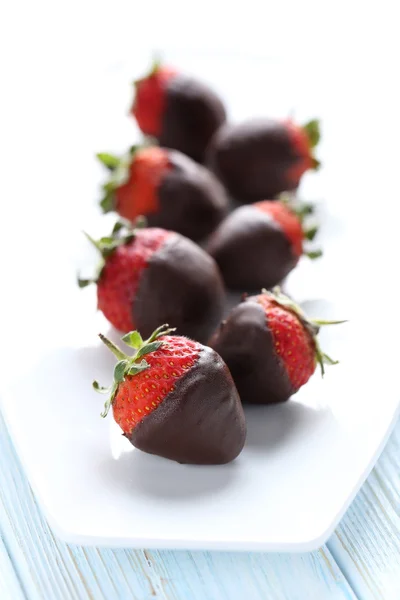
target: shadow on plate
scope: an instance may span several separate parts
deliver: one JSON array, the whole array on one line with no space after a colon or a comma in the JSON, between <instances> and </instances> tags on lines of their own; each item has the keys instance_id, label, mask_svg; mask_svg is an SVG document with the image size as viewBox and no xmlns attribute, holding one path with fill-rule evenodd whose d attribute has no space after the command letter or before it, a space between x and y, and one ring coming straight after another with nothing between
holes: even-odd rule
<instances>
[{"instance_id":1,"label":"shadow on plate","mask_svg":"<svg viewBox=\"0 0 400 600\"><path fill-rule=\"evenodd\" d=\"M209 466L183 465L155 456L149 455L132 447L131 451L124 452L116 459L110 457L99 465L102 477L106 478L106 485L122 488L128 493L134 493L173 501L184 502L189 498L197 498L204 496L217 495L234 482L241 474L240 458L236 461L227 465Z\"/></svg>"},{"instance_id":2,"label":"shadow on plate","mask_svg":"<svg viewBox=\"0 0 400 600\"><path fill-rule=\"evenodd\" d=\"M246 406L245 411L247 426L247 432L246 447L261 453L268 453L280 448L295 437L312 434L315 429L323 426L325 419L330 413L326 408L320 410L307 406L296 401L289 401L281 404L266 406Z\"/></svg>"}]
</instances>

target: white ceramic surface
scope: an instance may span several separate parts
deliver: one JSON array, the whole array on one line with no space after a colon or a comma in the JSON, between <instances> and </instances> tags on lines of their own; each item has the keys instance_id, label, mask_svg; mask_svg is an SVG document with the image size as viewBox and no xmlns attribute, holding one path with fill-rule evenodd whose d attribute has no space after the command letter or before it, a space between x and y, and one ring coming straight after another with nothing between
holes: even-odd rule
<instances>
[{"instance_id":1,"label":"white ceramic surface","mask_svg":"<svg viewBox=\"0 0 400 600\"><path fill-rule=\"evenodd\" d=\"M219 467L183 466L134 450L111 421L99 418L103 398L90 390L94 378L106 383L114 360L97 341L97 331L111 332L102 317L94 312L95 290L79 291L75 285L76 269L94 259L78 232L81 227L99 231L108 221L99 221L95 201L103 173L93 162L93 152L104 149L116 151L133 142L136 131L125 113L130 99L129 79L146 66L143 57L130 64L114 64L93 73L80 103L71 102L71 135L66 135L52 151L39 138L37 151L46 153L43 190L36 190L35 204L28 197L28 182L21 181L26 217L17 230L24 241L2 267L11 285L4 301L2 331L8 344L2 350L2 410L33 487L56 534L73 543L119 546L293 551L316 548L326 540L379 455L399 410L395 345L399 327L381 312L381 291L371 290L369 285L389 280L393 268L390 221L383 232L372 209L378 192L385 193L385 181L376 170L364 170L371 150L362 142L367 108L363 86L348 99L333 94L339 83L320 66L317 76L278 60L171 54L171 60L209 80L231 100L230 112L233 119L266 113L283 117L294 109L300 122L316 115L322 118L324 138L318 153L325 166L319 174L305 176L302 197L317 201L322 227L318 241L326 251L322 260L311 264L305 258L289 280L287 290L306 304L314 316L349 319L349 324L323 331L320 341L327 352L341 361L339 366L329 368L323 382L317 373L293 400L282 406L247 409L248 439L242 455L232 464ZM380 143L388 149L389 137L380 131ZM19 207L10 208L9 219L19 217ZM343 68L341 85L352 75Z\"/></svg>"}]
</instances>

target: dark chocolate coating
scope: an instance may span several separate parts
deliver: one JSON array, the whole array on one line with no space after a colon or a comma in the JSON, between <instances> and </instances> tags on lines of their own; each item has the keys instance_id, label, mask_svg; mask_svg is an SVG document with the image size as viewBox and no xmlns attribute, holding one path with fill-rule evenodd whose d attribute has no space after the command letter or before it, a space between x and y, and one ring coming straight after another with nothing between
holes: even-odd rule
<instances>
[{"instance_id":1,"label":"dark chocolate coating","mask_svg":"<svg viewBox=\"0 0 400 600\"><path fill-rule=\"evenodd\" d=\"M182 463L207 465L208 464L225 464L235 459L243 448L246 436L246 426L243 411L237 391L227 367L219 355L210 348L203 347L196 365L192 368L176 383L174 391L169 393L160 405L134 428L129 438L134 446L146 452L164 457Z\"/></svg>"},{"instance_id":2,"label":"dark chocolate coating","mask_svg":"<svg viewBox=\"0 0 400 600\"><path fill-rule=\"evenodd\" d=\"M297 258L294 254L290 243L280 227L269 215L252 206L242 206L231 213L220 225L210 238L207 249L216 261L219 267L227 287L247 291L264 288L270 288L281 282L297 263Z\"/></svg>"},{"instance_id":3,"label":"dark chocolate coating","mask_svg":"<svg viewBox=\"0 0 400 600\"><path fill-rule=\"evenodd\" d=\"M243 203L275 198L281 192L293 189L293 184L288 177L288 170L301 160L291 142L288 130L282 122L265 119L254 119L235 125L227 124L220 128L211 141L207 154L207 161L209 165L223 182L234 198Z\"/></svg>"},{"instance_id":4,"label":"dark chocolate coating","mask_svg":"<svg viewBox=\"0 0 400 600\"><path fill-rule=\"evenodd\" d=\"M210 234L218 225L227 213L229 203L225 190L213 173L178 151L170 150L168 154L171 168L165 175L158 188L159 210L154 214L147 215L148 225L175 231L195 241L200 241Z\"/></svg>"},{"instance_id":5,"label":"dark chocolate coating","mask_svg":"<svg viewBox=\"0 0 400 600\"><path fill-rule=\"evenodd\" d=\"M176 233L170 235L162 246L151 256L147 267L142 274L132 309L134 323L143 336L148 337L162 323L167 323L172 327L176 327L176 335L184 335L201 342L205 342L220 320L222 315L225 296L223 283L216 263L208 254L192 241Z\"/></svg>"},{"instance_id":6,"label":"dark chocolate coating","mask_svg":"<svg viewBox=\"0 0 400 600\"><path fill-rule=\"evenodd\" d=\"M272 335L268 327L264 309L254 301L244 301L232 310L227 319L220 326L209 342L210 346L220 355L226 363L231 373L243 403L270 404L286 401L294 392L284 366L275 351Z\"/></svg>"},{"instance_id":7,"label":"dark chocolate coating","mask_svg":"<svg viewBox=\"0 0 400 600\"><path fill-rule=\"evenodd\" d=\"M159 137L160 145L179 150L199 162L204 163L205 151L212 137L216 131L226 119L225 107L219 97L206 85L192 78L180 74L168 80L166 91L166 105L163 116L161 133Z\"/></svg>"}]
</instances>

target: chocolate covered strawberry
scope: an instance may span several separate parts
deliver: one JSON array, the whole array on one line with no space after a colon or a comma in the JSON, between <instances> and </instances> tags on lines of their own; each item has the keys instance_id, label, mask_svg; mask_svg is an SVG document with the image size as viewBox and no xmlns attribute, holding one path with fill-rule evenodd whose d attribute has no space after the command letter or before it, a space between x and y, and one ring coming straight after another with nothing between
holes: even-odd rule
<instances>
[{"instance_id":1,"label":"chocolate covered strawberry","mask_svg":"<svg viewBox=\"0 0 400 600\"><path fill-rule=\"evenodd\" d=\"M89 238L101 254L102 260L98 274L94 279L79 279L79 285L83 287L94 281L97 285L97 295L98 307L114 327L123 332L138 328L148 337L160 321L168 321L175 325L179 334L189 336L199 340L206 340L221 317L224 300L224 290L217 266L212 258L193 242L179 234L158 228L133 229L118 222L111 236L95 241Z\"/></svg>"},{"instance_id":2,"label":"chocolate covered strawberry","mask_svg":"<svg viewBox=\"0 0 400 600\"><path fill-rule=\"evenodd\" d=\"M155 63L149 74L141 79L135 82L136 92L131 111L143 133L156 138L161 146L179 150L199 162L203 162L206 148L211 138L220 125L225 121L226 117L225 109L221 100L208 86L193 78L189 77L159 63Z\"/></svg>"},{"instance_id":3,"label":"chocolate covered strawberry","mask_svg":"<svg viewBox=\"0 0 400 600\"><path fill-rule=\"evenodd\" d=\"M298 186L302 176L308 170L317 168L319 164L314 155L314 149L320 138L319 125L316 119L300 127L291 120L282 121L263 119L253 119L237 125L225 124L213 137L208 152L208 162L226 186L235 199L244 203L257 201L266 198L273 198L281 192L295 190Z\"/></svg>"},{"instance_id":4,"label":"chocolate covered strawberry","mask_svg":"<svg viewBox=\"0 0 400 600\"><path fill-rule=\"evenodd\" d=\"M109 394L102 416L106 416L111 406L115 420L131 443L143 451L183 463L202 464L223 464L234 460L242 450L246 434L245 420L239 397L228 368L218 354L211 349L185 337L170 335L174 330L165 325L155 330L145 342L137 330L129 333L121 339L134 350L132 355L127 355L101 334L101 339L114 354L118 360L114 370L114 381L109 389L101 388L97 382L93 384L95 389Z\"/></svg>"},{"instance_id":5,"label":"chocolate covered strawberry","mask_svg":"<svg viewBox=\"0 0 400 600\"><path fill-rule=\"evenodd\" d=\"M269 404L286 401L307 382L319 364L323 376L325 364L337 364L321 351L317 337L320 325L340 323L344 321L326 321L309 319L295 303L281 293L278 288L271 292L265 291L258 295L248 297L230 312L227 318L220 326L210 341L210 345L223 358L230 370L243 403Z\"/></svg>"},{"instance_id":6,"label":"chocolate covered strawberry","mask_svg":"<svg viewBox=\"0 0 400 600\"><path fill-rule=\"evenodd\" d=\"M233 289L252 290L264 287L269 288L281 282L296 265L301 255L306 254L312 259L320 255L320 251L306 251L304 247L305 240L313 240L318 228L305 226L304 219L312 210L311 205L295 206L283 201L263 201L249 206L243 206L233 211L220 225L209 240L208 251L217 263L227 286Z\"/></svg>"},{"instance_id":7,"label":"chocolate covered strawberry","mask_svg":"<svg viewBox=\"0 0 400 600\"><path fill-rule=\"evenodd\" d=\"M213 173L178 151L157 147L133 147L126 155L120 158L109 154L99 154L98 158L111 172L111 179L103 186L104 194L101 205L105 212L113 210L123 217L133 222L140 215L146 216L149 225L172 230L195 240L201 240L214 230L228 210L228 200L224 189Z\"/></svg>"}]
</instances>

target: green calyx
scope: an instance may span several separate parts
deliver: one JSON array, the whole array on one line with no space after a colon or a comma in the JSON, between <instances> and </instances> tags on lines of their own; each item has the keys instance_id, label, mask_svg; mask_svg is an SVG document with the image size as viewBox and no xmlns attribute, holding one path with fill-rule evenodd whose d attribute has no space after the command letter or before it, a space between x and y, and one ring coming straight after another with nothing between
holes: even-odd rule
<instances>
[{"instance_id":1,"label":"green calyx","mask_svg":"<svg viewBox=\"0 0 400 600\"><path fill-rule=\"evenodd\" d=\"M321 326L341 324L347 322L346 320L333 320L311 319L307 316L298 304L281 292L280 286L276 286L270 291L263 289L262 293L266 295L278 304L295 314L311 337L314 343L316 360L320 367L322 378L325 373L325 365L333 365L338 364L339 361L334 360L322 351L317 338Z\"/></svg>"},{"instance_id":2,"label":"green calyx","mask_svg":"<svg viewBox=\"0 0 400 600\"><path fill-rule=\"evenodd\" d=\"M101 164L111 171L114 171L119 166L120 162L120 157L113 155L109 153L100 153L96 154L97 159L99 160Z\"/></svg>"},{"instance_id":3,"label":"green calyx","mask_svg":"<svg viewBox=\"0 0 400 600\"><path fill-rule=\"evenodd\" d=\"M319 120L315 119L308 121L304 126L303 124L303 129L307 135L309 142L310 148L315 148L319 142L321 137L320 126Z\"/></svg>"},{"instance_id":4,"label":"green calyx","mask_svg":"<svg viewBox=\"0 0 400 600\"><path fill-rule=\"evenodd\" d=\"M288 192L284 192L279 195L279 201L285 205L292 212L298 217L299 221L303 224L306 219L314 214L315 210L315 205L312 203L303 202L298 199L294 193Z\"/></svg>"},{"instance_id":5,"label":"green calyx","mask_svg":"<svg viewBox=\"0 0 400 600\"><path fill-rule=\"evenodd\" d=\"M137 88L138 85L143 81L157 74L157 73L160 69L162 65L162 60L160 55L156 54L153 57L153 58L151 66L146 75L138 79L134 80L133 85Z\"/></svg>"},{"instance_id":6,"label":"green calyx","mask_svg":"<svg viewBox=\"0 0 400 600\"><path fill-rule=\"evenodd\" d=\"M318 159L313 156L312 159L312 163L311 167L314 171L318 171L321 167L321 163Z\"/></svg>"},{"instance_id":7,"label":"green calyx","mask_svg":"<svg viewBox=\"0 0 400 600\"><path fill-rule=\"evenodd\" d=\"M118 156L108 153L98 153L96 156L103 166L107 168L110 173L110 178L102 187L103 195L100 201L100 207L104 213L110 212L116 210L116 202L115 193L118 188L125 184L129 180L130 168L135 154L140 147L141 146L135 145L130 147L127 153L122 156Z\"/></svg>"},{"instance_id":8,"label":"green calyx","mask_svg":"<svg viewBox=\"0 0 400 600\"><path fill-rule=\"evenodd\" d=\"M160 55L156 53L153 57L152 64L147 76L150 77L155 75L160 69L162 65L162 60Z\"/></svg>"},{"instance_id":9,"label":"green calyx","mask_svg":"<svg viewBox=\"0 0 400 600\"><path fill-rule=\"evenodd\" d=\"M134 239L137 230L146 227L146 219L143 217L138 217L134 224L122 219L117 220L113 227L110 235L103 237L98 240L93 239L88 233L83 232L86 237L101 255L101 259L96 269L95 274L92 278L82 278L78 276L77 281L79 287L83 288L93 283L97 283L100 277L105 264L106 259L119 247L128 243Z\"/></svg>"},{"instance_id":10,"label":"green calyx","mask_svg":"<svg viewBox=\"0 0 400 600\"><path fill-rule=\"evenodd\" d=\"M307 136L309 144L310 150L312 150L317 146L321 139L320 124L319 120L313 119L308 122L302 127ZM319 160L312 155L312 169L317 170L320 168L321 164Z\"/></svg>"},{"instance_id":11,"label":"green calyx","mask_svg":"<svg viewBox=\"0 0 400 600\"><path fill-rule=\"evenodd\" d=\"M99 334L100 339L115 356L118 361L114 368L114 374L112 386L106 387L100 386L97 381L93 381L93 388L100 393L108 394L109 396L104 405L104 409L100 416L106 417L113 403L120 384L124 381L127 376L134 376L150 367L148 362L143 357L150 353L155 351L161 347L163 343L159 338L175 331L175 328L170 328L166 323L156 329L147 340L143 340L138 331L132 331L128 333L121 338L124 343L129 347L134 349L133 355L127 355L117 346L102 334Z\"/></svg>"},{"instance_id":12,"label":"green calyx","mask_svg":"<svg viewBox=\"0 0 400 600\"><path fill-rule=\"evenodd\" d=\"M321 249L317 249L315 250L307 251L304 253L309 259L313 260L317 259L321 257L323 253Z\"/></svg>"},{"instance_id":13,"label":"green calyx","mask_svg":"<svg viewBox=\"0 0 400 600\"><path fill-rule=\"evenodd\" d=\"M313 217L315 209L315 205L311 203L300 202L293 194L285 192L279 196L279 201L286 205L289 210L297 216L302 226L304 240L313 241L317 234L319 229L318 225L315 221L310 224L309 220ZM313 260L320 257L323 253L321 249L313 249L309 250L305 249L303 253L309 258Z\"/></svg>"}]
</instances>

